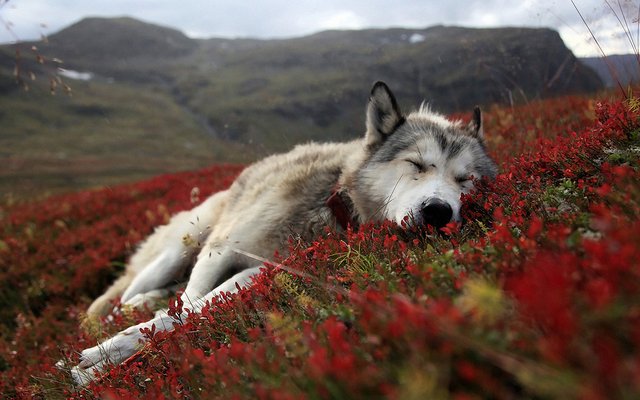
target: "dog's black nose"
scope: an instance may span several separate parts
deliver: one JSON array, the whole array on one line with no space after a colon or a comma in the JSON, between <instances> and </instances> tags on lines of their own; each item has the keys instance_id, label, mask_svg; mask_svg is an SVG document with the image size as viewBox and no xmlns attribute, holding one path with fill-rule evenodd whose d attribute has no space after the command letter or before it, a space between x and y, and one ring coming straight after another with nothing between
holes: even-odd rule
<instances>
[{"instance_id":1,"label":"dog's black nose","mask_svg":"<svg viewBox=\"0 0 640 400\"><path fill-rule=\"evenodd\" d=\"M439 199L432 199L423 204L422 215L424 223L432 226L438 229L443 227L450 222L453 214L451 206L447 203Z\"/></svg>"}]
</instances>

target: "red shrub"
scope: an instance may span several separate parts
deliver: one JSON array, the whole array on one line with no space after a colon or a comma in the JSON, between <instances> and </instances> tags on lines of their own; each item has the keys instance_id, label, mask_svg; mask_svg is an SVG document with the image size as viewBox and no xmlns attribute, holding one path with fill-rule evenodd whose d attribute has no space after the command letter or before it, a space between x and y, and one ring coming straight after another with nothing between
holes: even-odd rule
<instances>
[{"instance_id":1,"label":"red shrub","mask_svg":"<svg viewBox=\"0 0 640 400\"><path fill-rule=\"evenodd\" d=\"M251 289L215 301L198 314L190 314L173 333L146 331L150 341L142 352L84 390L74 389L66 374L52 367L59 358L77 359L76 352L96 343L76 326L79 314L116 274L136 244L171 213L191 206L191 188L199 186L202 197L228 186L241 167L213 167L199 172L165 176L135 185L57 197L11 208L3 219L0 266L4 307L0 307L0 389L7 397L196 398L253 398L268 399L388 397L521 398L619 398L640 396L640 314L638 310L640 245L640 174L638 166L638 115L619 102L605 103L574 97L534 103L517 109L490 109L486 121L490 149L504 171L492 182L478 182L479 191L463 197L465 224L448 226L446 235L409 231L392 224L366 225L340 236L330 231L312 243L291 242L287 257L277 256ZM148 316L140 312L132 317L120 316L102 326L108 334ZM168 312L176 313L180 305L173 302Z\"/></svg>"}]
</instances>

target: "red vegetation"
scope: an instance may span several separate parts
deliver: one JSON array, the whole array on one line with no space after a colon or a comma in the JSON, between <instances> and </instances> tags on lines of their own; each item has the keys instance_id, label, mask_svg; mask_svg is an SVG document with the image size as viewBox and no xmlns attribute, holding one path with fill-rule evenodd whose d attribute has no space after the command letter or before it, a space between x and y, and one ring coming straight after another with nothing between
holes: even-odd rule
<instances>
[{"instance_id":1,"label":"red vegetation","mask_svg":"<svg viewBox=\"0 0 640 400\"><path fill-rule=\"evenodd\" d=\"M138 398L248 398L271 399L324 398L582 398L593 399L640 397L640 224L639 115L622 102L604 103L573 97L536 103L513 109L494 108L487 113L486 128L490 148L503 171L494 182L480 182L480 190L464 199L465 225L448 227L448 236L409 232L391 224L367 225L341 236L331 232L311 243L291 242L288 256L276 256L251 289L223 298L181 322L173 333L146 332L151 341L127 364L112 368L101 380L84 389L73 388L67 375L53 366L61 357L77 362L77 352L96 343L96 338L83 334L76 321L89 302L113 279L136 244L171 213L192 206L191 189L198 186L202 198L229 185L241 167L214 167L200 172L160 177L140 184L64 196L7 209L1 219L0 264L0 391L5 397ZM140 312L102 322L105 335L113 332L149 315Z\"/></svg>"}]
</instances>

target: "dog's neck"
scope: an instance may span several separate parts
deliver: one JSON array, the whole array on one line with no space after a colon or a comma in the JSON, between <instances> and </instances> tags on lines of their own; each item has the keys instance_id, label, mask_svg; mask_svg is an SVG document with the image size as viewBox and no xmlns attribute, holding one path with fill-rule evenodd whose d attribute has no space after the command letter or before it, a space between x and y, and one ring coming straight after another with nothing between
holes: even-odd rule
<instances>
[{"instance_id":1,"label":"dog's neck","mask_svg":"<svg viewBox=\"0 0 640 400\"><path fill-rule=\"evenodd\" d=\"M354 206L352 201L339 184L337 184L333 189L330 195L325 202L326 206L330 209L337 222L343 230L347 230L348 226L354 228L358 228L358 222L356 217L354 214Z\"/></svg>"}]
</instances>

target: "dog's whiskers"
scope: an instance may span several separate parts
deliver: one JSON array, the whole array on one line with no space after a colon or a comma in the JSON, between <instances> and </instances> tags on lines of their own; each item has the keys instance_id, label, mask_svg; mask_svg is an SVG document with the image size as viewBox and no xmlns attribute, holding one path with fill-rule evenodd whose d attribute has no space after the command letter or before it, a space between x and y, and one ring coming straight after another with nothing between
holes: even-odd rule
<instances>
[{"instance_id":1,"label":"dog's whiskers","mask_svg":"<svg viewBox=\"0 0 640 400\"><path fill-rule=\"evenodd\" d=\"M393 200L393 196L401 180L404 176L404 174L399 177L391 191L391 193L386 197L384 201L381 205L373 214L373 216L380 216L385 217L384 213L385 215L386 208Z\"/></svg>"}]
</instances>

